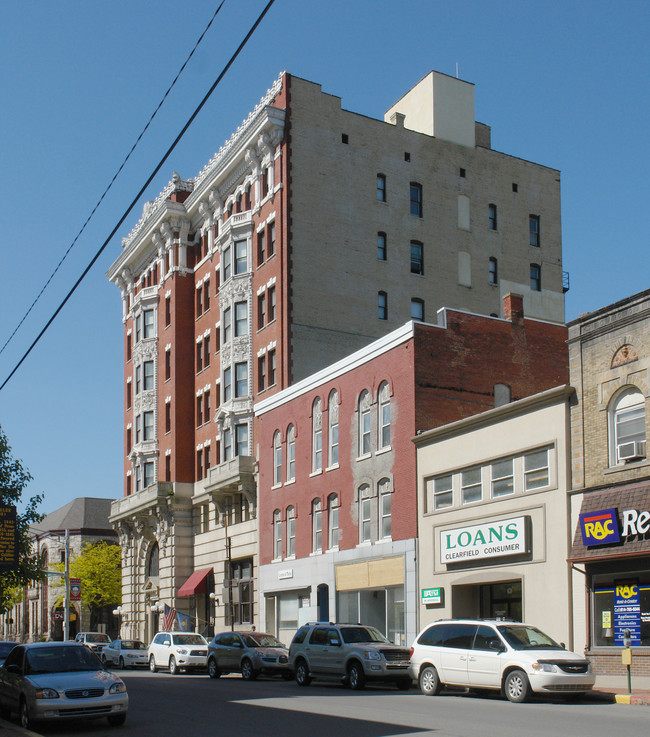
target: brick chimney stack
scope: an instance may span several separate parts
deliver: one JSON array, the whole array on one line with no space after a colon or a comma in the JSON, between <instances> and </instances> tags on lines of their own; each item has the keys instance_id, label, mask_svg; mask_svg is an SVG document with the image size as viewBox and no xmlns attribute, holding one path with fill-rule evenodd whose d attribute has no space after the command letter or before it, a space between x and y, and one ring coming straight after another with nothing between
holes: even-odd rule
<instances>
[{"instance_id":1,"label":"brick chimney stack","mask_svg":"<svg viewBox=\"0 0 650 737\"><path fill-rule=\"evenodd\" d=\"M523 324L524 313L523 304L523 296L518 294L509 293L503 297L503 313L504 319L509 320L514 323Z\"/></svg>"}]
</instances>

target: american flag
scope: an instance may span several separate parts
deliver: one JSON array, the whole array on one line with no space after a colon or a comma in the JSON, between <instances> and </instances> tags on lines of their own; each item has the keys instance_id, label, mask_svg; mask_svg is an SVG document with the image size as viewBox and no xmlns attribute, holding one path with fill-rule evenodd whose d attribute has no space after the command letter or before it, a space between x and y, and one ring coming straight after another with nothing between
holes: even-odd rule
<instances>
[{"instance_id":1,"label":"american flag","mask_svg":"<svg viewBox=\"0 0 650 737\"><path fill-rule=\"evenodd\" d=\"M164 604L164 612L161 625L161 631L169 631L173 630L173 626L175 622L176 616L176 611L174 608L170 608L167 604Z\"/></svg>"}]
</instances>

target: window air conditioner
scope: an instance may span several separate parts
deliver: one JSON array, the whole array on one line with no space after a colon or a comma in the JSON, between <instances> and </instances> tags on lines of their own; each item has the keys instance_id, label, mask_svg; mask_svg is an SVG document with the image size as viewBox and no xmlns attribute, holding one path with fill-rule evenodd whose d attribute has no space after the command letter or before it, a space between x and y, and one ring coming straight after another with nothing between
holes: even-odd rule
<instances>
[{"instance_id":1,"label":"window air conditioner","mask_svg":"<svg viewBox=\"0 0 650 737\"><path fill-rule=\"evenodd\" d=\"M624 443L618 445L618 456L620 461L628 461L640 459L645 457L645 442L639 441L632 441Z\"/></svg>"}]
</instances>

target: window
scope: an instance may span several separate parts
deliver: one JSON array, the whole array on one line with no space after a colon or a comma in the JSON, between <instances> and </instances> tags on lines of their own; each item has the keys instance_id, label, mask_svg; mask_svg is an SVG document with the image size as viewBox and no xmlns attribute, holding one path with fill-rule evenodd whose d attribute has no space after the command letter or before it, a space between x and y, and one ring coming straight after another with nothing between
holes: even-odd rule
<instances>
[{"instance_id":1,"label":"window","mask_svg":"<svg viewBox=\"0 0 650 737\"><path fill-rule=\"evenodd\" d=\"M378 232L377 237L377 256L378 260L387 261L387 240L385 232Z\"/></svg>"},{"instance_id":2,"label":"window","mask_svg":"<svg viewBox=\"0 0 650 737\"><path fill-rule=\"evenodd\" d=\"M203 368L209 367L210 363L210 339L209 335L204 337L203 342Z\"/></svg>"},{"instance_id":3,"label":"window","mask_svg":"<svg viewBox=\"0 0 650 737\"><path fill-rule=\"evenodd\" d=\"M616 395L610 405L609 413L610 437L610 453L611 465L621 464L628 460L635 460L646 455L645 442L646 438L645 423L645 397L636 387L628 387Z\"/></svg>"},{"instance_id":4,"label":"window","mask_svg":"<svg viewBox=\"0 0 650 737\"><path fill-rule=\"evenodd\" d=\"M349 142L349 138L348 134L344 133L342 133L341 140L343 144L348 144Z\"/></svg>"},{"instance_id":5,"label":"window","mask_svg":"<svg viewBox=\"0 0 650 737\"><path fill-rule=\"evenodd\" d=\"M146 461L143 465L143 489L153 484L155 480L154 475L154 461Z\"/></svg>"},{"instance_id":6,"label":"window","mask_svg":"<svg viewBox=\"0 0 650 737\"><path fill-rule=\"evenodd\" d=\"M452 506L453 502L453 478L451 474L433 479L433 508L434 510L446 508Z\"/></svg>"},{"instance_id":7,"label":"window","mask_svg":"<svg viewBox=\"0 0 650 737\"><path fill-rule=\"evenodd\" d=\"M498 263L496 258L490 256L489 261L489 278L488 276L489 283L494 285L498 284Z\"/></svg>"},{"instance_id":8,"label":"window","mask_svg":"<svg viewBox=\"0 0 650 737\"><path fill-rule=\"evenodd\" d=\"M227 280L231 277L232 273L232 268L231 261L232 257L231 250L230 246L226 246L223 250L222 257L222 275L223 281Z\"/></svg>"},{"instance_id":9,"label":"window","mask_svg":"<svg viewBox=\"0 0 650 737\"><path fill-rule=\"evenodd\" d=\"M385 175L381 174L377 174L377 200L381 202L386 202L387 199L386 194L386 179Z\"/></svg>"},{"instance_id":10,"label":"window","mask_svg":"<svg viewBox=\"0 0 650 737\"><path fill-rule=\"evenodd\" d=\"M210 307L210 281L206 278L203 284L203 309L205 313Z\"/></svg>"},{"instance_id":11,"label":"window","mask_svg":"<svg viewBox=\"0 0 650 737\"><path fill-rule=\"evenodd\" d=\"M248 331L248 309L247 302L235 302L235 328L234 333L235 337L246 335Z\"/></svg>"},{"instance_id":12,"label":"window","mask_svg":"<svg viewBox=\"0 0 650 737\"><path fill-rule=\"evenodd\" d=\"M410 187L410 214L421 218L423 213L422 210L422 185L417 183L411 182Z\"/></svg>"},{"instance_id":13,"label":"window","mask_svg":"<svg viewBox=\"0 0 650 737\"><path fill-rule=\"evenodd\" d=\"M372 538L372 500L368 495L370 491L368 484L364 484L359 489L359 499L360 513L359 517L360 525L360 542L369 542Z\"/></svg>"},{"instance_id":14,"label":"window","mask_svg":"<svg viewBox=\"0 0 650 737\"><path fill-rule=\"evenodd\" d=\"M237 456L248 455L248 425L244 423L236 425L235 432L235 455Z\"/></svg>"},{"instance_id":15,"label":"window","mask_svg":"<svg viewBox=\"0 0 650 737\"><path fill-rule=\"evenodd\" d=\"M274 486L279 486L282 482L282 457L281 436L280 431L276 431L273 438L273 482Z\"/></svg>"},{"instance_id":16,"label":"window","mask_svg":"<svg viewBox=\"0 0 650 737\"><path fill-rule=\"evenodd\" d=\"M392 497L390 481L387 479L382 479L379 483L379 498L380 520L380 538L385 539L391 537L391 509Z\"/></svg>"},{"instance_id":17,"label":"window","mask_svg":"<svg viewBox=\"0 0 650 737\"><path fill-rule=\"evenodd\" d=\"M414 274L423 275L424 271L423 264L423 244L417 241L411 241L410 248L410 271Z\"/></svg>"},{"instance_id":18,"label":"window","mask_svg":"<svg viewBox=\"0 0 650 737\"><path fill-rule=\"evenodd\" d=\"M226 367L223 372L223 401L226 402L230 401L232 394L232 382L231 367Z\"/></svg>"},{"instance_id":19,"label":"window","mask_svg":"<svg viewBox=\"0 0 650 737\"><path fill-rule=\"evenodd\" d=\"M271 286L268 290L268 322L274 321L276 317L276 290L275 286Z\"/></svg>"},{"instance_id":20,"label":"window","mask_svg":"<svg viewBox=\"0 0 650 737\"><path fill-rule=\"evenodd\" d=\"M257 255L258 265L260 265L264 262L265 258L265 252L266 248L265 241L265 233L263 229L257 233Z\"/></svg>"},{"instance_id":21,"label":"window","mask_svg":"<svg viewBox=\"0 0 650 737\"><path fill-rule=\"evenodd\" d=\"M320 499L315 499L312 503L312 552L317 553L322 551L322 512Z\"/></svg>"},{"instance_id":22,"label":"window","mask_svg":"<svg viewBox=\"0 0 650 737\"><path fill-rule=\"evenodd\" d=\"M548 449L534 452L524 456L524 489L528 491L544 487L549 485L549 468Z\"/></svg>"},{"instance_id":23,"label":"window","mask_svg":"<svg viewBox=\"0 0 650 737\"><path fill-rule=\"evenodd\" d=\"M169 326L171 323L171 297L165 297L165 326Z\"/></svg>"},{"instance_id":24,"label":"window","mask_svg":"<svg viewBox=\"0 0 650 737\"><path fill-rule=\"evenodd\" d=\"M530 214L529 217L529 242L531 246L540 247L540 218L538 215L534 215Z\"/></svg>"},{"instance_id":25,"label":"window","mask_svg":"<svg viewBox=\"0 0 650 737\"><path fill-rule=\"evenodd\" d=\"M167 433L171 432L171 402L166 402L165 407L165 432Z\"/></svg>"},{"instance_id":26,"label":"window","mask_svg":"<svg viewBox=\"0 0 650 737\"><path fill-rule=\"evenodd\" d=\"M411 301L411 319L419 321L424 321L424 300L417 298L413 298Z\"/></svg>"},{"instance_id":27,"label":"window","mask_svg":"<svg viewBox=\"0 0 650 737\"><path fill-rule=\"evenodd\" d=\"M358 425L359 447L359 456L361 457L370 454L370 427L371 423L370 406L370 393L366 390L360 395L358 403Z\"/></svg>"},{"instance_id":28,"label":"window","mask_svg":"<svg viewBox=\"0 0 650 737\"><path fill-rule=\"evenodd\" d=\"M248 396L248 369L247 362L240 362L235 364L235 397L238 398Z\"/></svg>"},{"instance_id":29,"label":"window","mask_svg":"<svg viewBox=\"0 0 650 737\"><path fill-rule=\"evenodd\" d=\"M202 450L196 450L196 476L197 480L202 479L203 477L203 457Z\"/></svg>"},{"instance_id":30,"label":"window","mask_svg":"<svg viewBox=\"0 0 650 737\"><path fill-rule=\"evenodd\" d=\"M143 440L145 441L154 439L154 411L145 411L143 414Z\"/></svg>"},{"instance_id":31,"label":"window","mask_svg":"<svg viewBox=\"0 0 650 737\"><path fill-rule=\"evenodd\" d=\"M295 480L295 429L293 425L290 425L287 431L287 482Z\"/></svg>"},{"instance_id":32,"label":"window","mask_svg":"<svg viewBox=\"0 0 650 737\"><path fill-rule=\"evenodd\" d=\"M154 310L143 310L143 338L145 339L154 337Z\"/></svg>"},{"instance_id":33,"label":"window","mask_svg":"<svg viewBox=\"0 0 650 737\"><path fill-rule=\"evenodd\" d=\"M127 381L126 386L126 409L130 409L132 405L132 383Z\"/></svg>"},{"instance_id":34,"label":"window","mask_svg":"<svg viewBox=\"0 0 650 737\"><path fill-rule=\"evenodd\" d=\"M313 402L312 409L312 473L317 472L322 470L322 407L320 397Z\"/></svg>"},{"instance_id":35,"label":"window","mask_svg":"<svg viewBox=\"0 0 650 737\"><path fill-rule=\"evenodd\" d=\"M253 562L252 558L232 562L230 567L231 595L230 616L225 624L245 624L253 622Z\"/></svg>"},{"instance_id":36,"label":"window","mask_svg":"<svg viewBox=\"0 0 650 737\"><path fill-rule=\"evenodd\" d=\"M229 307L224 309L223 316L223 342L225 343L231 340L232 327L232 315L231 308Z\"/></svg>"},{"instance_id":37,"label":"window","mask_svg":"<svg viewBox=\"0 0 650 737\"><path fill-rule=\"evenodd\" d=\"M142 366L138 365L135 369L135 392L136 396L141 392L142 382Z\"/></svg>"},{"instance_id":38,"label":"window","mask_svg":"<svg viewBox=\"0 0 650 737\"><path fill-rule=\"evenodd\" d=\"M489 204L488 208L489 212L489 224L488 226L490 230L497 230L497 206L494 204Z\"/></svg>"},{"instance_id":39,"label":"window","mask_svg":"<svg viewBox=\"0 0 650 737\"><path fill-rule=\"evenodd\" d=\"M235 265L234 274L240 274L244 273L248 270L247 265L247 241L245 240L235 241L234 248L235 246Z\"/></svg>"},{"instance_id":40,"label":"window","mask_svg":"<svg viewBox=\"0 0 650 737\"><path fill-rule=\"evenodd\" d=\"M129 426L126 431L126 449L127 455L131 452L132 448L132 428Z\"/></svg>"},{"instance_id":41,"label":"window","mask_svg":"<svg viewBox=\"0 0 650 737\"><path fill-rule=\"evenodd\" d=\"M224 461L228 461L232 459L232 434L230 428L225 428L223 431L222 441L223 445Z\"/></svg>"},{"instance_id":42,"label":"window","mask_svg":"<svg viewBox=\"0 0 650 737\"><path fill-rule=\"evenodd\" d=\"M328 437L329 441L328 458L328 464L330 467L337 466L339 462L339 421L338 398L338 394L335 390L330 393L328 405L328 412L329 430Z\"/></svg>"},{"instance_id":43,"label":"window","mask_svg":"<svg viewBox=\"0 0 650 737\"><path fill-rule=\"evenodd\" d=\"M281 512L279 509L274 511L273 516L273 538L274 542L273 553L273 557L276 561L282 558L282 527Z\"/></svg>"},{"instance_id":44,"label":"window","mask_svg":"<svg viewBox=\"0 0 650 737\"><path fill-rule=\"evenodd\" d=\"M541 269L540 265L536 264L530 264L530 286L531 290L536 291L541 291Z\"/></svg>"},{"instance_id":45,"label":"window","mask_svg":"<svg viewBox=\"0 0 650 737\"><path fill-rule=\"evenodd\" d=\"M271 257L275 252L276 243L275 228L275 223L274 221L269 224L268 229L268 256Z\"/></svg>"},{"instance_id":46,"label":"window","mask_svg":"<svg viewBox=\"0 0 650 737\"><path fill-rule=\"evenodd\" d=\"M169 380L171 377L171 349L169 348L165 350L165 380Z\"/></svg>"},{"instance_id":47,"label":"window","mask_svg":"<svg viewBox=\"0 0 650 737\"><path fill-rule=\"evenodd\" d=\"M339 505L338 496L335 494L331 494L328 498L328 549L338 548L340 535L339 520Z\"/></svg>"},{"instance_id":48,"label":"window","mask_svg":"<svg viewBox=\"0 0 650 737\"><path fill-rule=\"evenodd\" d=\"M268 385L273 386L276 382L276 354L275 349L268 352Z\"/></svg>"},{"instance_id":49,"label":"window","mask_svg":"<svg viewBox=\"0 0 650 737\"><path fill-rule=\"evenodd\" d=\"M258 356L257 364L258 366L258 391L263 391L266 386L266 354L262 354L261 356Z\"/></svg>"},{"instance_id":50,"label":"window","mask_svg":"<svg viewBox=\"0 0 650 737\"><path fill-rule=\"evenodd\" d=\"M202 286L198 286L195 291L196 295L196 310L195 317L199 317L203 312L203 293Z\"/></svg>"},{"instance_id":51,"label":"window","mask_svg":"<svg viewBox=\"0 0 650 737\"><path fill-rule=\"evenodd\" d=\"M141 442L142 428L142 415L136 415L135 420L135 443L137 444Z\"/></svg>"},{"instance_id":52,"label":"window","mask_svg":"<svg viewBox=\"0 0 650 737\"><path fill-rule=\"evenodd\" d=\"M496 498L508 495L514 493L514 478L513 459L511 458L491 464L492 488L492 496Z\"/></svg>"},{"instance_id":53,"label":"window","mask_svg":"<svg viewBox=\"0 0 650 737\"><path fill-rule=\"evenodd\" d=\"M482 500L481 467L476 467L462 471L461 478L461 494L462 504L466 504Z\"/></svg>"},{"instance_id":54,"label":"window","mask_svg":"<svg viewBox=\"0 0 650 737\"><path fill-rule=\"evenodd\" d=\"M132 336L130 332L130 330L128 335L127 333L126 340L126 361L130 361L132 358Z\"/></svg>"},{"instance_id":55,"label":"window","mask_svg":"<svg viewBox=\"0 0 650 737\"><path fill-rule=\"evenodd\" d=\"M378 449L384 449L389 448L391 443L391 425L390 402L390 389L388 383L384 382L380 386L378 394L379 398L378 409Z\"/></svg>"},{"instance_id":56,"label":"window","mask_svg":"<svg viewBox=\"0 0 650 737\"><path fill-rule=\"evenodd\" d=\"M287 557L295 557L295 541L296 535L295 524L296 520L295 515L295 510L293 506L289 506L286 511L287 529Z\"/></svg>"},{"instance_id":57,"label":"window","mask_svg":"<svg viewBox=\"0 0 650 737\"><path fill-rule=\"evenodd\" d=\"M203 425L203 407L202 396L197 396L196 401L196 413L197 417L196 424L197 427Z\"/></svg>"},{"instance_id":58,"label":"window","mask_svg":"<svg viewBox=\"0 0 650 737\"><path fill-rule=\"evenodd\" d=\"M203 395L203 410L204 422L210 422L210 391L205 391Z\"/></svg>"},{"instance_id":59,"label":"window","mask_svg":"<svg viewBox=\"0 0 650 737\"><path fill-rule=\"evenodd\" d=\"M258 322L257 326L259 330L264 327L266 319L266 296L265 292L260 293L257 299L258 313Z\"/></svg>"},{"instance_id":60,"label":"window","mask_svg":"<svg viewBox=\"0 0 650 737\"><path fill-rule=\"evenodd\" d=\"M387 307L387 293L381 290L378 294L378 319L383 320L388 320Z\"/></svg>"}]
</instances>

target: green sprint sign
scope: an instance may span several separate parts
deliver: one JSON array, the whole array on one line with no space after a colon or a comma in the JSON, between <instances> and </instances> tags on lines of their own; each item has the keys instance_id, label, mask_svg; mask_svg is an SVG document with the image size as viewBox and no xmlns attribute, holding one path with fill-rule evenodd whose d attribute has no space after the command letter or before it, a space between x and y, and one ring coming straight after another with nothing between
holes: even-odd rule
<instances>
[{"instance_id":1,"label":"green sprint sign","mask_svg":"<svg viewBox=\"0 0 650 737\"><path fill-rule=\"evenodd\" d=\"M491 557L498 557L518 555L527 552L526 537L526 517L520 517L491 523L459 528L440 532L441 563L450 564Z\"/></svg>"}]
</instances>

